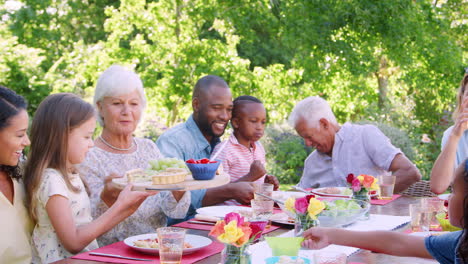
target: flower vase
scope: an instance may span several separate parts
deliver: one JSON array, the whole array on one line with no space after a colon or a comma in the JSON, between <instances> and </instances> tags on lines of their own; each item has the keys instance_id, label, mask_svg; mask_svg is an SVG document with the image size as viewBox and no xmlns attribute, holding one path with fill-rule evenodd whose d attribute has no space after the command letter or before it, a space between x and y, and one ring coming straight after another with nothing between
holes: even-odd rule
<instances>
[{"instance_id":1,"label":"flower vase","mask_svg":"<svg viewBox=\"0 0 468 264\"><path fill-rule=\"evenodd\" d=\"M319 225L319 220L317 219L312 219L306 214L296 214L295 220L294 231L294 235L297 237L302 235L302 233L312 227L315 227Z\"/></svg>"},{"instance_id":2,"label":"flower vase","mask_svg":"<svg viewBox=\"0 0 468 264\"><path fill-rule=\"evenodd\" d=\"M353 191L353 199L368 202L370 203L370 197L368 193L368 190L364 188L363 188L358 192ZM361 220L367 220L370 218L370 214L368 210Z\"/></svg>"},{"instance_id":3,"label":"flower vase","mask_svg":"<svg viewBox=\"0 0 468 264\"><path fill-rule=\"evenodd\" d=\"M221 263L226 264L251 264L251 253L247 250L248 244L239 247L229 244L225 244L224 248L221 254Z\"/></svg>"}]
</instances>

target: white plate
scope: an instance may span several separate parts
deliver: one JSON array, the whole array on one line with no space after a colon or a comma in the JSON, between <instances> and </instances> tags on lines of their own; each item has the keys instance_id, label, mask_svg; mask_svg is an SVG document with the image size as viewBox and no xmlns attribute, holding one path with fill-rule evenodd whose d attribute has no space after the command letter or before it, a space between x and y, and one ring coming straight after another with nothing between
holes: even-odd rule
<instances>
[{"instance_id":1,"label":"white plate","mask_svg":"<svg viewBox=\"0 0 468 264\"><path fill-rule=\"evenodd\" d=\"M274 198L281 201L285 201L286 200L290 197L299 198L306 196L306 194L302 192L286 191L273 191L272 196Z\"/></svg>"},{"instance_id":2,"label":"white plate","mask_svg":"<svg viewBox=\"0 0 468 264\"><path fill-rule=\"evenodd\" d=\"M332 197L349 198L352 196L352 192L351 190L349 195L344 194L346 190L350 190L350 188L346 187L322 187L324 188L320 188L312 189L311 192L317 195L327 197ZM333 193L335 194L328 193L324 193L325 189L329 189L331 188L338 189L339 193Z\"/></svg>"},{"instance_id":3,"label":"white plate","mask_svg":"<svg viewBox=\"0 0 468 264\"><path fill-rule=\"evenodd\" d=\"M451 194L440 194L442 195L438 195L438 198L442 200L448 200L448 199L450 195Z\"/></svg>"},{"instance_id":4,"label":"white plate","mask_svg":"<svg viewBox=\"0 0 468 264\"><path fill-rule=\"evenodd\" d=\"M195 211L199 214L217 217L222 218L224 218L226 214L233 212L239 213L240 212L248 212L248 214L252 214L252 209L251 207L237 206L208 206L210 207L205 207L199 208Z\"/></svg>"},{"instance_id":5,"label":"white plate","mask_svg":"<svg viewBox=\"0 0 468 264\"><path fill-rule=\"evenodd\" d=\"M353 195L352 194L351 188L347 187L325 187L321 188L318 188L310 190L312 191L310 192L319 196L326 197L331 197L348 198L352 198ZM325 193L324 190L329 188L336 188L339 192L340 193L333 194L329 193ZM377 197L378 195L378 193L376 191L375 193L370 195L370 197ZM343 194L347 191L345 190L349 190L348 193L350 193L349 195Z\"/></svg>"},{"instance_id":6,"label":"white plate","mask_svg":"<svg viewBox=\"0 0 468 264\"><path fill-rule=\"evenodd\" d=\"M198 250L199 250L208 246L212 243L211 239L203 236L187 234L185 236L185 242L190 244L193 248L188 248L183 250L183 255L191 254ZM159 254L159 250L152 248L145 248L134 246L134 242L138 240L149 239L153 239L157 238L157 233L151 233L149 234L145 234L129 237L124 240L124 243L128 246L138 251L148 254Z\"/></svg>"}]
</instances>

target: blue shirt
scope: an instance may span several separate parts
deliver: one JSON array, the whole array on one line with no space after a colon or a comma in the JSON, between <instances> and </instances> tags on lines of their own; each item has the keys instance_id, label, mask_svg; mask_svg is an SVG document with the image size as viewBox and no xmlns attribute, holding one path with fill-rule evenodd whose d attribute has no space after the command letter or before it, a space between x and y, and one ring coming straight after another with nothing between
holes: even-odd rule
<instances>
[{"instance_id":1,"label":"blue shirt","mask_svg":"<svg viewBox=\"0 0 468 264\"><path fill-rule=\"evenodd\" d=\"M165 132L157 139L156 144L163 155L167 157L173 157L184 160L210 158L211 153L216 145L220 142L220 138L214 138L213 142L209 143L202 133L191 115L187 121L172 128ZM187 216L183 221L192 218L196 213L196 209L202 207L202 201L206 193L206 189L198 190L191 191L191 205L188 211ZM168 219L168 226L182 221L179 219Z\"/></svg>"},{"instance_id":2,"label":"blue shirt","mask_svg":"<svg viewBox=\"0 0 468 264\"><path fill-rule=\"evenodd\" d=\"M447 234L438 236L430 236L425 239L425 246L428 251L439 263L444 264L462 264L461 260L458 256L457 249L458 251L459 240L461 236L463 231L458 231L454 232L451 232Z\"/></svg>"}]
</instances>

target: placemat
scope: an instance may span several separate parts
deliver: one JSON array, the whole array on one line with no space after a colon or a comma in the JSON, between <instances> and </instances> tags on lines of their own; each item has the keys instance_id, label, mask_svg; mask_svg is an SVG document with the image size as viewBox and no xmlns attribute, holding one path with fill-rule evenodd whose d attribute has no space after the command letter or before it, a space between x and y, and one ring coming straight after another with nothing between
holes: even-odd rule
<instances>
[{"instance_id":1,"label":"placemat","mask_svg":"<svg viewBox=\"0 0 468 264\"><path fill-rule=\"evenodd\" d=\"M108 257L94 256L89 254L89 252L85 252L72 257L74 259L78 259L96 261L112 263L122 263L135 264L150 263L155 264L160 263L159 256L141 253L129 247L122 242L119 242L100 248L90 251L91 252L95 252L120 255L128 257L140 258L147 259L151 259L154 261L139 261L123 259ZM213 255L219 253L223 250L224 246L222 243L215 241L214 240L212 244L189 255L183 255L181 263L184 264L188 264L193 263Z\"/></svg>"},{"instance_id":2,"label":"placemat","mask_svg":"<svg viewBox=\"0 0 468 264\"><path fill-rule=\"evenodd\" d=\"M392 199L385 200L383 199L371 199L370 202L372 205L385 205L399 198L400 197L402 196L398 194L394 194L392 198Z\"/></svg>"},{"instance_id":3,"label":"placemat","mask_svg":"<svg viewBox=\"0 0 468 264\"><path fill-rule=\"evenodd\" d=\"M189 221L186 221L173 225L175 227L179 227L189 229L193 229L210 231L213 227L215 225L199 224L195 224L187 222L192 220L187 220ZM281 227L275 225L271 225L269 228L264 230L262 234L265 234L273 231Z\"/></svg>"}]
</instances>

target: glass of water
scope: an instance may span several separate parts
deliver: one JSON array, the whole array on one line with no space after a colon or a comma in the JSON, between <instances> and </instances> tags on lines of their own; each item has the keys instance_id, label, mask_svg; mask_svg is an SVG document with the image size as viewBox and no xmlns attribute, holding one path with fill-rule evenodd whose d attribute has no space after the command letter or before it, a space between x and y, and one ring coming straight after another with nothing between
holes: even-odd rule
<instances>
[{"instance_id":1,"label":"glass of water","mask_svg":"<svg viewBox=\"0 0 468 264\"><path fill-rule=\"evenodd\" d=\"M159 253L161 264L180 264L184 247L185 229L182 228L168 227L157 228L159 249Z\"/></svg>"},{"instance_id":2,"label":"glass of water","mask_svg":"<svg viewBox=\"0 0 468 264\"><path fill-rule=\"evenodd\" d=\"M254 199L252 200L251 201L251 205L254 219L259 219L268 220L273 214L273 210L274 202L270 200L260 200Z\"/></svg>"}]
</instances>

